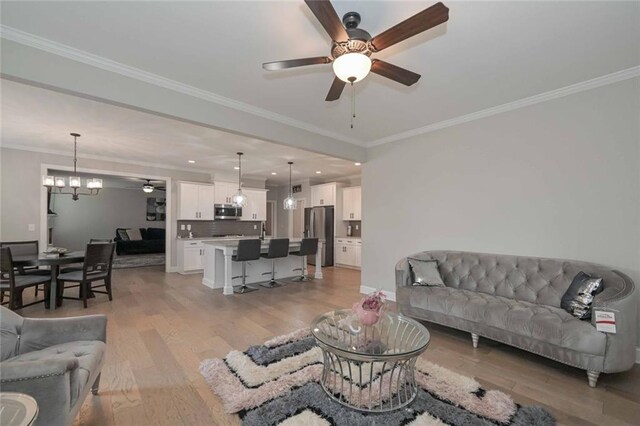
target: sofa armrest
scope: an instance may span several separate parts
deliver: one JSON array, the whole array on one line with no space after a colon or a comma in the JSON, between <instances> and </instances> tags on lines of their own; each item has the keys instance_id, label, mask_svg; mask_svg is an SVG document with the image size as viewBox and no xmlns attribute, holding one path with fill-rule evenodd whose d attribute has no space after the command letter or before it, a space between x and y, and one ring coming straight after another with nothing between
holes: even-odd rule
<instances>
[{"instance_id":1,"label":"sofa armrest","mask_svg":"<svg viewBox=\"0 0 640 426\"><path fill-rule=\"evenodd\" d=\"M0 382L4 392L6 383L21 381L31 381L54 376L61 376L68 372L75 370L79 365L78 358L56 358L43 361L44 360L33 361L13 361L9 360L1 363L1 367L2 373L0 377Z\"/></svg>"},{"instance_id":2,"label":"sofa armrest","mask_svg":"<svg viewBox=\"0 0 640 426\"><path fill-rule=\"evenodd\" d=\"M0 386L3 392L14 392L27 394L37 401L39 413L35 425L71 425L73 418L71 418L71 373L78 368L78 360L73 358L61 358L42 361L5 361L0 364L1 375Z\"/></svg>"},{"instance_id":3,"label":"sofa armrest","mask_svg":"<svg viewBox=\"0 0 640 426\"><path fill-rule=\"evenodd\" d=\"M19 351L20 354L43 349L55 345L77 341L90 341L94 340L101 341L106 343L106 331L107 319L105 315L91 315L77 317L48 319L43 319L25 318L22 329L21 340Z\"/></svg>"},{"instance_id":4,"label":"sofa armrest","mask_svg":"<svg viewBox=\"0 0 640 426\"><path fill-rule=\"evenodd\" d=\"M607 288L595 297L592 307L594 311L600 308L612 309L616 316L616 334L607 333L607 345L605 355L604 372L613 372L624 371L632 368L635 362L638 319L638 301L633 281L626 275L618 271L613 271L623 282L623 286L616 288ZM592 323L595 327L595 315L592 315Z\"/></svg>"},{"instance_id":5,"label":"sofa armrest","mask_svg":"<svg viewBox=\"0 0 640 426\"><path fill-rule=\"evenodd\" d=\"M397 262L395 267L396 281L396 288L407 286L412 286L412 281L411 272L408 260L408 258L404 258Z\"/></svg>"}]
</instances>

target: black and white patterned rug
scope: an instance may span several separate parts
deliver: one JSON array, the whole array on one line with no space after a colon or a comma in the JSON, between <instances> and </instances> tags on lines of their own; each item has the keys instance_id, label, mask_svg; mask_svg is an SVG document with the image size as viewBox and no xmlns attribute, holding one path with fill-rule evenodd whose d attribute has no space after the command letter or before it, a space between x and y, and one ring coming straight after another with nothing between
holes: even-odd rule
<instances>
[{"instance_id":1,"label":"black and white patterned rug","mask_svg":"<svg viewBox=\"0 0 640 426\"><path fill-rule=\"evenodd\" d=\"M284 425L325 426L332 425L359 426L382 425L386 426L401 425L419 426L424 425L488 425L550 426L556 424L552 415L542 408L517 405L510 396L500 391L483 389L478 382L420 358L416 364L416 378L420 389L415 400L405 408L384 414L370 414L350 409L329 398L318 383L323 369L321 351L306 328L287 335L277 337L266 342L262 345L251 347L244 352L232 351L223 359L208 359L201 362L200 370L212 389L222 399L226 412L239 414L244 426Z\"/></svg>"},{"instance_id":2,"label":"black and white patterned rug","mask_svg":"<svg viewBox=\"0 0 640 426\"><path fill-rule=\"evenodd\" d=\"M126 255L118 256L114 256L113 269L137 268L142 267L165 265L165 253L156 253L154 254Z\"/></svg>"}]
</instances>

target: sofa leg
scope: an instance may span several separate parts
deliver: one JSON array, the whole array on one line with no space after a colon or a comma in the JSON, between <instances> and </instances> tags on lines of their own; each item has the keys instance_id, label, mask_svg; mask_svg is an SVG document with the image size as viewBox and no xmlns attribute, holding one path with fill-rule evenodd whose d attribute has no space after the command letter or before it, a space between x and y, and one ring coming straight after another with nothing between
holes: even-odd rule
<instances>
[{"instance_id":1,"label":"sofa leg","mask_svg":"<svg viewBox=\"0 0 640 426\"><path fill-rule=\"evenodd\" d=\"M479 337L479 335L472 333L471 335L472 339L473 347L476 348L478 347Z\"/></svg>"},{"instance_id":2,"label":"sofa leg","mask_svg":"<svg viewBox=\"0 0 640 426\"><path fill-rule=\"evenodd\" d=\"M93 395L97 395L98 393L99 385L101 376L101 372L96 378L91 388L91 391Z\"/></svg>"},{"instance_id":3,"label":"sofa leg","mask_svg":"<svg viewBox=\"0 0 640 426\"><path fill-rule=\"evenodd\" d=\"M597 384L597 383L600 373L595 371L587 370L588 382L590 387L595 388Z\"/></svg>"}]
</instances>

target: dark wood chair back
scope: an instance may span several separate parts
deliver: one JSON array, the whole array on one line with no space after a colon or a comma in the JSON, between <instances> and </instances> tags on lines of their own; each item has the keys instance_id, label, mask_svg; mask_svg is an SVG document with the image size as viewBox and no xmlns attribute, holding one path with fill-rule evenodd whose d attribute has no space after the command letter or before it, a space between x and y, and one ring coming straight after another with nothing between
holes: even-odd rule
<instances>
[{"instance_id":1,"label":"dark wood chair back","mask_svg":"<svg viewBox=\"0 0 640 426\"><path fill-rule=\"evenodd\" d=\"M110 275L112 267L115 244L113 243L98 243L96 244L87 244L83 266L83 278L85 279L92 274L103 273Z\"/></svg>"},{"instance_id":2,"label":"dark wood chair back","mask_svg":"<svg viewBox=\"0 0 640 426\"><path fill-rule=\"evenodd\" d=\"M12 255L10 247L0 247L0 282L3 284L9 284L12 294L15 284L15 279L13 263Z\"/></svg>"},{"instance_id":3,"label":"dark wood chair back","mask_svg":"<svg viewBox=\"0 0 640 426\"><path fill-rule=\"evenodd\" d=\"M98 244L111 243L114 241L111 239L96 239L92 238L89 240L89 244Z\"/></svg>"},{"instance_id":4,"label":"dark wood chair back","mask_svg":"<svg viewBox=\"0 0 640 426\"><path fill-rule=\"evenodd\" d=\"M39 255L39 243L36 239L32 241L26 241L4 242L0 242L0 247L7 247L11 248L12 256Z\"/></svg>"}]
</instances>

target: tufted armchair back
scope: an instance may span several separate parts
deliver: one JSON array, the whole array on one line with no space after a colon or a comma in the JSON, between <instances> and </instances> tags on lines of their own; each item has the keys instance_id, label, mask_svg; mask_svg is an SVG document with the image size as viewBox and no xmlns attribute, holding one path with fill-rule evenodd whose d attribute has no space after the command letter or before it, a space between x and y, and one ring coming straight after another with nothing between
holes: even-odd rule
<instances>
[{"instance_id":1,"label":"tufted armchair back","mask_svg":"<svg viewBox=\"0 0 640 426\"><path fill-rule=\"evenodd\" d=\"M561 299L576 274L581 271L603 278L606 293L622 290L625 286L624 278L619 274L604 266L592 263L568 260L454 251L428 251L409 256L411 258L437 261L440 273L446 286L504 297L516 300L556 307L560 307Z\"/></svg>"}]
</instances>

